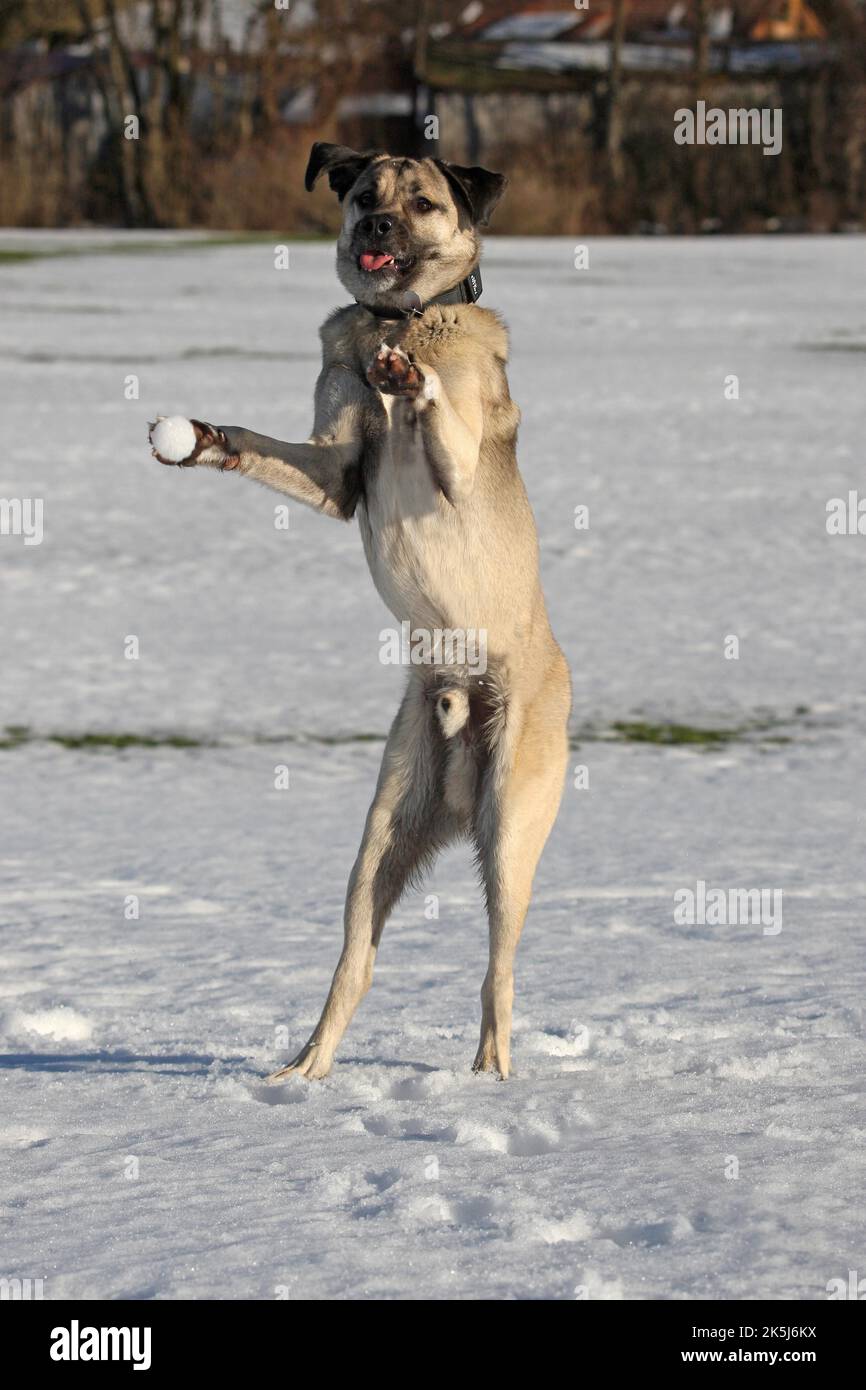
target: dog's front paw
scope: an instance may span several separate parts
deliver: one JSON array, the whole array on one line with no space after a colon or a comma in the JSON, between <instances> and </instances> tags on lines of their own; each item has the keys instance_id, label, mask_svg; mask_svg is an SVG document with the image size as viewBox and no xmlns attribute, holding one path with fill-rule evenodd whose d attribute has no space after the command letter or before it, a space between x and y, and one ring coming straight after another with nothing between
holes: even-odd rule
<instances>
[{"instance_id":1,"label":"dog's front paw","mask_svg":"<svg viewBox=\"0 0 866 1390\"><path fill-rule=\"evenodd\" d=\"M154 457L162 464L182 467L205 466L227 469L238 467L239 456L232 451L225 432L210 424L193 419L189 420L182 417L160 417L149 428L149 439Z\"/></svg>"},{"instance_id":2,"label":"dog's front paw","mask_svg":"<svg viewBox=\"0 0 866 1390\"><path fill-rule=\"evenodd\" d=\"M407 354L397 347L392 347L384 343L367 370L367 379L370 385L385 393L400 396L414 401L420 397L424 389L425 380L422 372Z\"/></svg>"}]
</instances>

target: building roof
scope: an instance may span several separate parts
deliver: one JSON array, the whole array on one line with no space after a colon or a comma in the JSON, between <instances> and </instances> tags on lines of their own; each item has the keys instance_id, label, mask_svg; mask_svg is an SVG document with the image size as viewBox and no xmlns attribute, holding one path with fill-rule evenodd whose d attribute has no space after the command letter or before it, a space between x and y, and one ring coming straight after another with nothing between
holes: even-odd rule
<instances>
[{"instance_id":1,"label":"building roof","mask_svg":"<svg viewBox=\"0 0 866 1390\"><path fill-rule=\"evenodd\" d=\"M581 43L609 37L613 27L615 8L613 0L594 0L584 9L576 9L574 0L493 0L468 7L469 20L456 28L458 35L488 43ZM708 12L708 29L711 39L753 41L825 39L826 29L812 8L803 0L712 0ZM635 42L684 40L694 34L697 8L695 0L626 0L624 39Z\"/></svg>"},{"instance_id":2,"label":"building roof","mask_svg":"<svg viewBox=\"0 0 866 1390\"><path fill-rule=\"evenodd\" d=\"M586 9L576 9L574 0L473 0L449 38L433 45L428 59L429 79L434 86L482 90L513 88L545 90L570 89L577 83L591 84L610 64L616 0L590 0ZM738 74L800 71L832 60L833 53L824 24L806 0L708 0L706 69L709 74ZM694 0L626 0L621 58L623 71L689 73L694 67L697 5Z\"/></svg>"}]
</instances>

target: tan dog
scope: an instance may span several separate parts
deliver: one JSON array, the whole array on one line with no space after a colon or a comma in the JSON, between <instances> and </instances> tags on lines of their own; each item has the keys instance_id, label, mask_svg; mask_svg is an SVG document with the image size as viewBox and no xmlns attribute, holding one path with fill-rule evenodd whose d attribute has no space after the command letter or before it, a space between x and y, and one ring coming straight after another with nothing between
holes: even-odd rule
<instances>
[{"instance_id":1,"label":"tan dog","mask_svg":"<svg viewBox=\"0 0 866 1390\"><path fill-rule=\"evenodd\" d=\"M467 835L475 847L489 914L489 966L481 991L481 1038L473 1068L509 1074L514 960L538 860L558 810L566 764L570 684L568 666L551 632L539 579L536 528L514 455L519 414L508 393L506 331L496 314L475 305L480 226L486 222L505 185L502 176L429 159L417 161L316 143L307 172L308 189L324 169L345 207L337 260L338 276L357 302L333 313L322 328L323 364L316 388L314 432L306 443L283 443L236 428L194 423L196 446L180 463L243 473L336 518L357 519L375 586L397 619L431 636L429 662L413 666L388 742L346 901L344 946L321 1018L299 1055L270 1079L324 1076L360 999L370 987L377 948L387 916L405 888L453 837ZM446 636L469 632L486 634L486 666L468 661Z\"/></svg>"}]
</instances>

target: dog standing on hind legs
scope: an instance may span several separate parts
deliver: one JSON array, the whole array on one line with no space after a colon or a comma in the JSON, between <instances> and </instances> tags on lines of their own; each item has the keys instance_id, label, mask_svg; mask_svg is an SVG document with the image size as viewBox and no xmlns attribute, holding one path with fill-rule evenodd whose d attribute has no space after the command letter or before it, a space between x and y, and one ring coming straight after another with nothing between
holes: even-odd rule
<instances>
[{"instance_id":1,"label":"dog standing on hind legs","mask_svg":"<svg viewBox=\"0 0 866 1390\"><path fill-rule=\"evenodd\" d=\"M430 158L414 160L315 143L305 177L308 190L324 172L344 207L336 270L355 303L334 312L322 327L323 361L316 388L314 430L306 443L282 443L238 427L191 422L190 451L181 459L160 453L159 421L150 431L158 461L242 473L340 520L358 519L373 583L395 617L413 633L485 633L487 665L483 671L436 646L430 663L413 666L388 742L346 899L343 949L320 1020L301 1052L269 1080L324 1077L355 1010L371 984L376 953L387 916L405 889L456 836L469 837L475 848L489 916L489 964L481 992L481 1037L473 1069L509 1075L514 958L529 903L535 868L558 810L568 753L569 670L550 628L539 577L537 535L515 454L519 414L507 390L507 332L496 314L478 306L480 233L506 186L503 176Z\"/></svg>"}]
</instances>

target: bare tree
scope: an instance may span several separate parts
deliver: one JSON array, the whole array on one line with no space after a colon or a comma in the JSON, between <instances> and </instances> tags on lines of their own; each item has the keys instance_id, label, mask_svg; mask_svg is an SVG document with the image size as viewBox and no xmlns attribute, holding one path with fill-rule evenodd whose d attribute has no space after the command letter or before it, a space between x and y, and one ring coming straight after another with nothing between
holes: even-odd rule
<instances>
[{"instance_id":1,"label":"bare tree","mask_svg":"<svg viewBox=\"0 0 866 1390\"><path fill-rule=\"evenodd\" d=\"M112 0L105 0L103 14L98 12L92 0L76 0L76 7L86 38L91 44L93 55L93 77L101 102L106 132L118 173L118 193L123 219L130 225L154 222L153 211L147 189L140 129L137 138L128 138L127 118L136 115L141 121L141 103L140 90L131 55L119 33L116 8Z\"/></svg>"},{"instance_id":2,"label":"bare tree","mask_svg":"<svg viewBox=\"0 0 866 1390\"><path fill-rule=\"evenodd\" d=\"M611 38L608 77L607 104L605 126L605 141L609 179L616 186L621 185L623 178L622 143L623 124L622 101L623 86L622 79L622 51L629 0L614 0L612 34Z\"/></svg>"},{"instance_id":3,"label":"bare tree","mask_svg":"<svg viewBox=\"0 0 866 1390\"><path fill-rule=\"evenodd\" d=\"M709 35L708 18L709 0L694 0L694 29L692 78L695 101L704 98L708 74L709 58ZM707 173L707 151L697 144L692 151L692 196L696 218L700 219L706 207Z\"/></svg>"}]
</instances>

